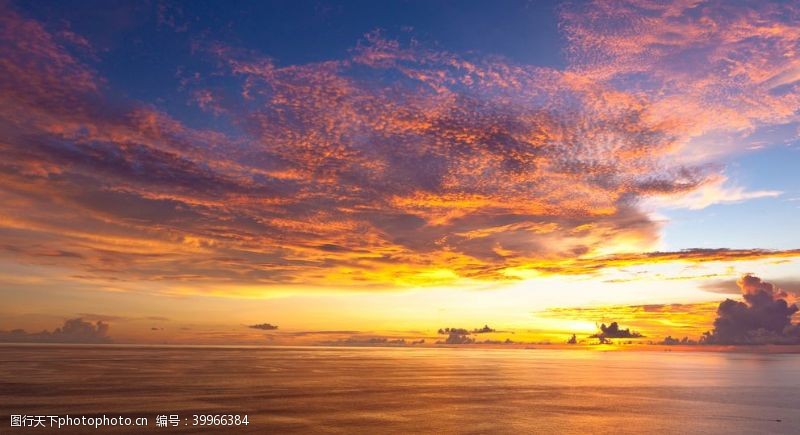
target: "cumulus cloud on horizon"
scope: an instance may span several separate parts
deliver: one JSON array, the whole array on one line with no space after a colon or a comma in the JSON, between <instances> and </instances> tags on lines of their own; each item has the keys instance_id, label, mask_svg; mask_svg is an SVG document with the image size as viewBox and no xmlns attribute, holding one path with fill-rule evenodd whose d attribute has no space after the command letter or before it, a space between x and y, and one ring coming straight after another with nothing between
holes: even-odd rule
<instances>
[{"instance_id":1,"label":"cumulus cloud on horizon","mask_svg":"<svg viewBox=\"0 0 800 435\"><path fill-rule=\"evenodd\" d=\"M737 281L744 301L726 300L719 304L713 329L701 337L701 342L708 344L800 344L800 324L792 323L792 318L799 308L793 302L794 298L769 282L763 281L758 277L747 274Z\"/></svg>"},{"instance_id":2,"label":"cumulus cloud on horizon","mask_svg":"<svg viewBox=\"0 0 800 435\"><path fill-rule=\"evenodd\" d=\"M9 331L0 331L0 342L23 343L77 343L92 344L109 343L113 340L108 335L109 325L100 319L95 323L85 321L81 318L73 318L65 321L62 326L51 331L46 330L39 332L27 332L21 329L16 329Z\"/></svg>"}]
</instances>

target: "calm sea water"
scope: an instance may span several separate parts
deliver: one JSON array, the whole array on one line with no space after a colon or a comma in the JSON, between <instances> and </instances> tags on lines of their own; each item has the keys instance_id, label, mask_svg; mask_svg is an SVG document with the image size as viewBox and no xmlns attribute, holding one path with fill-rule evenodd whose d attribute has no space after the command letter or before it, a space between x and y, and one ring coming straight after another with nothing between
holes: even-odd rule
<instances>
[{"instance_id":1,"label":"calm sea water","mask_svg":"<svg viewBox=\"0 0 800 435\"><path fill-rule=\"evenodd\" d=\"M800 433L800 355L763 355L759 354L553 350L358 348L212 348L101 346L0 346L0 433L42 433L46 431L10 428L10 414L149 417L149 427L61 430L53 433L195 433L209 430L191 426L193 414L248 414L249 425L236 428L216 428L216 432L237 433L652 433ZM179 414L182 426L175 428L155 428L157 414Z\"/></svg>"}]
</instances>

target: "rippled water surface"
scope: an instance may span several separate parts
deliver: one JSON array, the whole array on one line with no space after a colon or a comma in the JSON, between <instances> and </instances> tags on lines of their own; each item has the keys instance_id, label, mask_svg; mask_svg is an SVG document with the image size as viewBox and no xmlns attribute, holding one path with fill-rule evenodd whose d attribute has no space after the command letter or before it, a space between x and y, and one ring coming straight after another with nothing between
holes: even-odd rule
<instances>
[{"instance_id":1,"label":"rippled water surface","mask_svg":"<svg viewBox=\"0 0 800 435\"><path fill-rule=\"evenodd\" d=\"M155 428L156 414L179 414L183 422L193 414L248 414L250 425L224 431L231 433L630 433L800 433L800 355L770 355L737 353L546 350L362 348L249 348L86 346L0 346L0 433L35 433L29 429L10 429L10 414L149 416L149 427L137 430L143 433L192 433L202 430L187 424L176 428ZM106 429L91 433L132 432L131 428Z\"/></svg>"}]
</instances>

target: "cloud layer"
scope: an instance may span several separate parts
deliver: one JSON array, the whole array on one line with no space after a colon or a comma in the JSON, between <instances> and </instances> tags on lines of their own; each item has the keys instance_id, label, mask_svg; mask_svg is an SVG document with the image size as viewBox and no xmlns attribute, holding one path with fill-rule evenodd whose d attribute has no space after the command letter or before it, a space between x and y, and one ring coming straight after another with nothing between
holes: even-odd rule
<instances>
[{"instance_id":1,"label":"cloud layer","mask_svg":"<svg viewBox=\"0 0 800 435\"><path fill-rule=\"evenodd\" d=\"M659 226L640 206L644 199L661 197L694 203L692 194L720 181L718 170L687 154L688 145L710 132L740 134L762 126L794 121L800 104L796 90L798 31L788 24L798 16L792 3L759 8L712 2L662 7L656 4L615 4L612 12L604 1L579 14L562 10L572 66L564 71L514 63L498 57L450 54L412 41L399 42L374 32L356 44L347 58L297 65L280 65L267 55L200 38L194 48L198 62L213 66L213 73L193 75L181 85L191 94L192 103L216 119L217 129L200 129L149 104L117 97L77 41L52 31L3 4L0 35L0 252L8 258L68 268L78 279L191 283L194 287L327 285L359 287L447 284L462 279L510 279L517 268L562 274L586 273L634 262L796 256L798 251L718 250L649 254L659 240ZM736 201L774 193L736 191ZM720 150L688 148L706 156ZM702 195L703 206L714 200Z\"/></svg>"}]
</instances>

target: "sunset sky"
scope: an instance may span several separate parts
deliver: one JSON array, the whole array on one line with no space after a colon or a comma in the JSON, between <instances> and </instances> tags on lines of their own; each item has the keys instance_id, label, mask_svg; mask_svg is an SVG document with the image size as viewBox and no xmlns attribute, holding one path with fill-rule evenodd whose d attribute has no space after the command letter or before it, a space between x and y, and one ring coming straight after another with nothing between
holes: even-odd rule
<instances>
[{"instance_id":1,"label":"sunset sky","mask_svg":"<svg viewBox=\"0 0 800 435\"><path fill-rule=\"evenodd\" d=\"M596 332L598 323L616 321L657 341L668 335L694 338L711 329L719 302L749 292L738 279L748 273L775 284L789 303L800 293L800 3L755 1L487 2L468 1L224 2L0 2L0 330L55 334L69 319L81 319L114 342L248 344L369 343L370 339L438 341L437 329L493 327L492 340L564 342L573 332L583 339Z\"/></svg>"}]
</instances>

